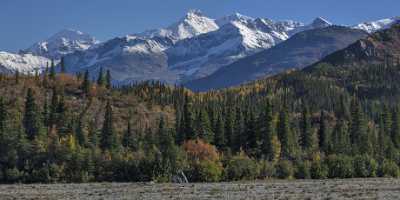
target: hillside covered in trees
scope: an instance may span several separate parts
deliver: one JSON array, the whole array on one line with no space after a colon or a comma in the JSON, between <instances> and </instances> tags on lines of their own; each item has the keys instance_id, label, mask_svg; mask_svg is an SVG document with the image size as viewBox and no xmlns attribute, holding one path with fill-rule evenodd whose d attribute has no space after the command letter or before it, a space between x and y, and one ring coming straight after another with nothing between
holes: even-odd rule
<instances>
[{"instance_id":1,"label":"hillside covered in trees","mask_svg":"<svg viewBox=\"0 0 400 200\"><path fill-rule=\"evenodd\" d=\"M123 181L173 181L176 175L183 172L191 182L246 180L273 178L340 178L385 176L398 177L400 160L400 108L398 102L400 95L400 68L399 57L400 25L395 25L390 29L377 33L325 58L321 61L301 71L292 71L239 87L204 93L194 93L181 87L167 86L157 82L147 82L119 87L112 87L110 73L100 71L98 80L91 81L88 73L71 76L64 74L69 68L62 65L60 74L52 67L43 74L28 77L18 74L0 77L0 181L5 183Z\"/></svg>"}]
</instances>

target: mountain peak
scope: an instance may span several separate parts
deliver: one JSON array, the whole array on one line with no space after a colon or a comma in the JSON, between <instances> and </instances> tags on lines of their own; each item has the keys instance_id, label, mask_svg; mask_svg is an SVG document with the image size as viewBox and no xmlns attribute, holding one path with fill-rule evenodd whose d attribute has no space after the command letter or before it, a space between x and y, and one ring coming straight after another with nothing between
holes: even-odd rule
<instances>
[{"instance_id":1,"label":"mountain peak","mask_svg":"<svg viewBox=\"0 0 400 200\"><path fill-rule=\"evenodd\" d=\"M255 20L251 17L244 15L241 14L236 12L236 13L222 17L222 18L216 20L216 23L220 26L222 26L229 23L234 22L246 22Z\"/></svg>"},{"instance_id":2,"label":"mountain peak","mask_svg":"<svg viewBox=\"0 0 400 200\"><path fill-rule=\"evenodd\" d=\"M91 36L90 35L77 30L71 29L62 29L62 30L58 32L52 36L48 39L46 40L52 40L59 39L63 38L69 40L84 40L88 41L93 40L91 41L95 42L95 39Z\"/></svg>"},{"instance_id":3,"label":"mountain peak","mask_svg":"<svg viewBox=\"0 0 400 200\"><path fill-rule=\"evenodd\" d=\"M197 17L202 17L204 16L201 10L195 9L191 9L191 11L190 9L186 15L186 18Z\"/></svg>"},{"instance_id":4,"label":"mountain peak","mask_svg":"<svg viewBox=\"0 0 400 200\"><path fill-rule=\"evenodd\" d=\"M317 17L316 20L315 18L311 24L314 28L324 28L332 25L332 23L322 17Z\"/></svg>"},{"instance_id":5,"label":"mountain peak","mask_svg":"<svg viewBox=\"0 0 400 200\"><path fill-rule=\"evenodd\" d=\"M398 16L396 17L388 18L375 21L371 21L358 24L352 27L356 29L361 29L371 33L384 29L390 28L393 24L397 24L400 23L400 16Z\"/></svg>"},{"instance_id":6,"label":"mountain peak","mask_svg":"<svg viewBox=\"0 0 400 200\"><path fill-rule=\"evenodd\" d=\"M59 59L63 56L70 53L81 50L85 50L98 43L96 39L88 34L82 32L77 30L71 29L63 29L45 40L39 42L31 46L31 47L24 51L25 52L31 53L35 55L46 57L52 59Z\"/></svg>"}]
</instances>

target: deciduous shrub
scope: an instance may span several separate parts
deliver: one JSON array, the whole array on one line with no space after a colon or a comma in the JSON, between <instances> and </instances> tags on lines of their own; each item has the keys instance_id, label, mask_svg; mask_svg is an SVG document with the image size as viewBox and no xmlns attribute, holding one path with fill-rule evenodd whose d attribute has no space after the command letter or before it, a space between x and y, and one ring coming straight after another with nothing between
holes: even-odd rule
<instances>
[{"instance_id":1,"label":"deciduous shrub","mask_svg":"<svg viewBox=\"0 0 400 200\"><path fill-rule=\"evenodd\" d=\"M213 162L208 160L204 160L194 165L194 166L191 171L190 176L191 181L200 182L216 182L220 180L222 176L223 170L223 168L220 162Z\"/></svg>"},{"instance_id":2,"label":"deciduous shrub","mask_svg":"<svg viewBox=\"0 0 400 200\"><path fill-rule=\"evenodd\" d=\"M293 176L293 168L292 163L286 160L281 160L277 163L276 168L276 177L283 179L289 178Z\"/></svg>"},{"instance_id":3,"label":"deciduous shrub","mask_svg":"<svg viewBox=\"0 0 400 200\"><path fill-rule=\"evenodd\" d=\"M342 155L330 155L326 160L327 165L328 169L328 177L331 178L350 178L352 177L354 172L353 167L352 158L348 156Z\"/></svg>"},{"instance_id":4,"label":"deciduous shrub","mask_svg":"<svg viewBox=\"0 0 400 200\"><path fill-rule=\"evenodd\" d=\"M230 159L227 164L225 170L225 175L227 180L236 180L234 181L241 180L250 180L254 179L259 175L259 171L257 162L256 161L251 159L245 155L241 154L242 155L235 156Z\"/></svg>"},{"instance_id":5,"label":"deciduous shrub","mask_svg":"<svg viewBox=\"0 0 400 200\"><path fill-rule=\"evenodd\" d=\"M374 159L367 155L357 155L359 156L355 156L353 161L354 167L354 176L357 177L375 177L377 173L378 165L376 161Z\"/></svg>"},{"instance_id":6,"label":"deciduous shrub","mask_svg":"<svg viewBox=\"0 0 400 200\"><path fill-rule=\"evenodd\" d=\"M323 179L327 178L328 172L328 170L325 164L318 160L316 160L311 163L311 165L310 174L312 179Z\"/></svg>"},{"instance_id":7,"label":"deciduous shrub","mask_svg":"<svg viewBox=\"0 0 400 200\"><path fill-rule=\"evenodd\" d=\"M310 179L311 177L311 171L310 173L311 163L308 161L301 161L296 163L295 172L294 176L298 179Z\"/></svg>"},{"instance_id":8,"label":"deciduous shrub","mask_svg":"<svg viewBox=\"0 0 400 200\"><path fill-rule=\"evenodd\" d=\"M399 177L400 174L399 167L394 161L390 160L384 160L380 167L379 174L379 176L384 177Z\"/></svg>"}]
</instances>

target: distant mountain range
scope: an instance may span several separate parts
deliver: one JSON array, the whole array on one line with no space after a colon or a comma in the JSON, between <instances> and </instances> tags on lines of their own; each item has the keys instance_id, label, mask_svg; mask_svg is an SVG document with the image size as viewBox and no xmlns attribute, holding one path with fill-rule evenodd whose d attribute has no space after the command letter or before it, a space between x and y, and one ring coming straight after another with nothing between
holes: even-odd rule
<instances>
[{"instance_id":1,"label":"distant mountain range","mask_svg":"<svg viewBox=\"0 0 400 200\"><path fill-rule=\"evenodd\" d=\"M229 65L221 68L216 72L211 75L204 78L191 81L184 85L195 91L203 91L213 89L218 89L233 86L279 73L289 69L300 69L318 61L329 54L346 47L350 44L369 35L364 30L353 29L340 26L329 26L329 27L304 31L293 36L286 41L271 48L247 57Z\"/></svg>"},{"instance_id":2,"label":"distant mountain range","mask_svg":"<svg viewBox=\"0 0 400 200\"><path fill-rule=\"evenodd\" d=\"M45 40L37 43L17 54L0 52L0 72L11 73L17 70L24 73L31 73L35 70L42 71L51 60L57 61L63 56L69 73L74 73L89 70L94 77L100 68L109 69L116 84L129 83L133 81L156 80L172 84L184 84L194 89L205 89L218 88L240 84L247 81L274 74L289 68L300 68L317 61L329 53L338 50L367 35L364 31L370 33L389 27L399 19L398 17L363 23L354 26L330 28L333 24L322 18L317 18L311 23L306 25L302 23L293 21L273 21L268 19L248 17L237 13L217 19L212 19L204 15L200 11L192 10L177 22L165 28L157 29L115 38L102 42L97 41L94 37L79 31L69 30L64 30ZM320 29L324 29L322 32L314 31ZM218 84L213 80L218 78Z\"/></svg>"}]
</instances>

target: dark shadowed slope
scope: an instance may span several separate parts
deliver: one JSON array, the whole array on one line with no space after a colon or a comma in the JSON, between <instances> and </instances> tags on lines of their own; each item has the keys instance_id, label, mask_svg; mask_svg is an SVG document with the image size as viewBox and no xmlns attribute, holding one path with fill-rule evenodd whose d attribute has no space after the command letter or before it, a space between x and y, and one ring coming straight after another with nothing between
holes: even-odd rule
<instances>
[{"instance_id":1,"label":"dark shadowed slope","mask_svg":"<svg viewBox=\"0 0 400 200\"><path fill-rule=\"evenodd\" d=\"M186 86L196 91L202 91L212 89L217 89L241 84L253 80L267 76L276 74L291 68L302 68L315 62L327 55L331 53L344 48L359 39L367 37L367 33L362 31L339 26L332 26L327 28L305 31L297 34L288 40L272 48L240 60L228 66L224 67L208 77L187 83Z\"/></svg>"}]
</instances>

